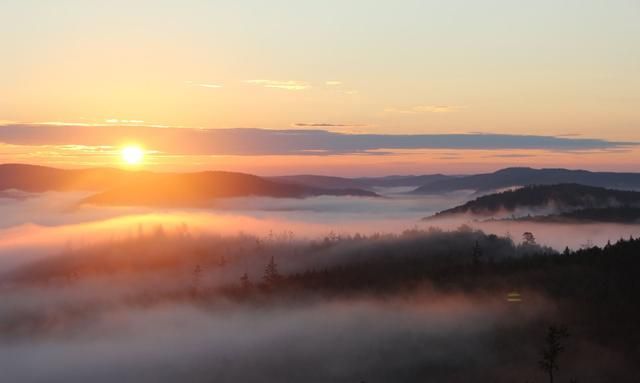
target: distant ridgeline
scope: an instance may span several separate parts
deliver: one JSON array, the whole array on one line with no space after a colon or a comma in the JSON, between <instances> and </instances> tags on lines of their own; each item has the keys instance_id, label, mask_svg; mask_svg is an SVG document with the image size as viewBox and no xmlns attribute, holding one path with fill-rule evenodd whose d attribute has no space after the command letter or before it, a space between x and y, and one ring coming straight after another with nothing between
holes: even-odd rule
<instances>
[{"instance_id":1,"label":"distant ridgeline","mask_svg":"<svg viewBox=\"0 0 640 383\"><path fill-rule=\"evenodd\" d=\"M40 166L17 164L2 164L0 168L0 190L16 190L33 193L52 191L80 191L97 193L83 200L84 203L103 205L139 205L189 207L209 204L213 199L234 197L255 196L286 198L301 198L320 195L377 197L375 192L354 188L331 189L279 182L249 174L217 171L210 171L190 173L164 173L144 171L131 171L107 168L79 169L69 170Z\"/></svg>"},{"instance_id":2,"label":"distant ridgeline","mask_svg":"<svg viewBox=\"0 0 640 383\"><path fill-rule=\"evenodd\" d=\"M612 222L631 223L640 222L640 192L616 190L575 184L559 184L555 185L540 185L528 186L518 189L483 196L459 206L440 212L429 218L445 218L465 215L478 219L504 219L533 220L553 222L573 221L584 222L592 221L597 222Z\"/></svg>"},{"instance_id":3,"label":"distant ridgeline","mask_svg":"<svg viewBox=\"0 0 640 383\"><path fill-rule=\"evenodd\" d=\"M572 183L584 185L624 190L640 190L640 173L593 172L582 170L554 169L512 168L506 168L493 173L472 175L435 181L417 188L413 193L418 194L437 194L465 190L473 191L484 194L510 188L531 185L552 185L564 183Z\"/></svg>"}]
</instances>

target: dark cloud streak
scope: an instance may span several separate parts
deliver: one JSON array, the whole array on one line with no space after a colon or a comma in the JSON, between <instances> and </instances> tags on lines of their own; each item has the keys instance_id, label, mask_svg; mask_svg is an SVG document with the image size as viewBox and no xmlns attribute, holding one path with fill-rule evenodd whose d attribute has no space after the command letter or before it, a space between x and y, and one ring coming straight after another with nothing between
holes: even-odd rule
<instances>
[{"instance_id":1,"label":"dark cloud streak","mask_svg":"<svg viewBox=\"0 0 640 383\"><path fill-rule=\"evenodd\" d=\"M203 129L168 127L101 125L90 126L84 125L13 124L0 126L0 142L18 145L57 145L118 146L130 141L142 143L149 149L172 154L201 155L327 155L350 154L378 154L382 151L421 149L491 150L510 149L537 149L558 151L610 150L639 145L634 142L618 142L596 139L527 135L489 134L351 134L317 129L313 130L294 129L277 130L237 128L225 129Z\"/></svg>"}]
</instances>

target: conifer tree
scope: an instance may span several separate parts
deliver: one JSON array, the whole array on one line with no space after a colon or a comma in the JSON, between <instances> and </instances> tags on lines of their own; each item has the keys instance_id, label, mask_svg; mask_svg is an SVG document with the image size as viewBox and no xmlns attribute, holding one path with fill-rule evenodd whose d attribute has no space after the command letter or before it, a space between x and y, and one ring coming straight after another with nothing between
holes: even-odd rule
<instances>
[{"instance_id":1,"label":"conifer tree","mask_svg":"<svg viewBox=\"0 0 640 383\"><path fill-rule=\"evenodd\" d=\"M242 289L245 290L245 291L250 289L251 285L251 283L247 272L245 272L240 278Z\"/></svg>"},{"instance_id":2,"label":"conifer tree","mask_svg":"<svg viewBox=\"0 0 640 383\"><path fill-rule=\"evenodd\" d=\"M534 246L537 244L536 241L536 239L533 233L529 232L525 232L522 236L523 240L523 245Z\"/></svg>"},{"instance_id":3,"label":"conifer tree","mask_svg":"<svg viewBox=\"0 0 640 383\"><path fill-rule=\"evenodd\" d=\"M569 336L568 332L566 327L561 327L549 326L545 340L545 345L542 351L542 357L539 363L540 368L548 374L550 383L554 383L554 372L558 370L559 367L558 362L559 356L565 349L562 341Z\"/></svg>"},{"instance_id":4,"label":"conifer tree","mask_svg":"<svg viewBox=\"0 0 640 383\"><path fill-rule=\"evenodd\" d=\"M481 257L483 256L483 252L481 247L480 246L478 241L476 239L472 254L473 266L476 270L480 267Z\"/></svg>"},{"instance_id":5,"label":"conifer tree","mask_svg":"<svg viewBox=\"0 0 640 383\"><path fill-rule=\"evenodd\" d=\"M276 264L273 255L265 268L263 279L267 285L272 286L276 284L280 281L281 277L279 273L277 264Z\"/></svg>"}]
</instances>

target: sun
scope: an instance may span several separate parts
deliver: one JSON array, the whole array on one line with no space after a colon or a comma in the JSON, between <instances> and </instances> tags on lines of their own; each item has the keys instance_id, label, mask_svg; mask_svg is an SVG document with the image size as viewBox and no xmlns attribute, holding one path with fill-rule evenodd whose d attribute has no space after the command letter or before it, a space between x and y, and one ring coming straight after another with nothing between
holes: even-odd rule
<instances>
[{"instance_id":1,"label":"sun","mask_svg":"<svg viewBox=\"0 0 640 383\"><path fill-rule=\"evenodd\" d=\"M138 146L130 145L131 146L126 146L122 149L121 154L122 159L126 164L133 165L137 165L141 163L143 159L144 155L143 149Z\"/></svg>"}]
</instances>

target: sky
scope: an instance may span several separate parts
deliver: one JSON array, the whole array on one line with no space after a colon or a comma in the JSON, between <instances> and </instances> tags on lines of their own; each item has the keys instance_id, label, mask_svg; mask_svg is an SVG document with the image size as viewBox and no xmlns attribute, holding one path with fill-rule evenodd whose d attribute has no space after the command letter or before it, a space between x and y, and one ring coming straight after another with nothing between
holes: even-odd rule
<instances>
[{"instance_id":1,"label":"sky","mask_svg":"<svg viewBox=\"0 0 640 383\"><path fill-rule=\"evenodd\" d=\"M147 151L143 165L148 169L182 171L217 169L263 174L311 173L349 175L481 172L508 166L561 167L640 172L640 22L640 4L637 0L527 1L359 1L227 1L183 0L179 1L3 0L0 4L0 161L45 164L63 167L123 166L118 154L123 145L137 144Z\"/></svg>"}]
</instances>

